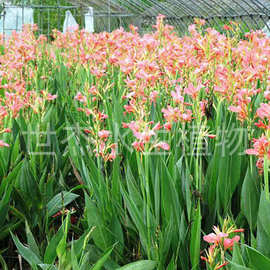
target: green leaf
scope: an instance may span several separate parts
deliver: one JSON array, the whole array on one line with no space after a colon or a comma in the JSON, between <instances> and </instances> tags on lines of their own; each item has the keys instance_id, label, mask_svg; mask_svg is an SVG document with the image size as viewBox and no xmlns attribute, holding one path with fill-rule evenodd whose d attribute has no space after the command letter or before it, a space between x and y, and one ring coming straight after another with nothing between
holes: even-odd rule
<instances>
[{"instance_id":1,"label":"green leaf","mask_svg":"<svg viewBox=\"0 0 270 270\"><path fill-rule=\"evenodd\" d=\"M105 251L106 250L108 246L112 246L112 242L111 235L108 230L106 223L101 215L99 210L93 201L85 194L86 209L88 225L91 229L91 227L96 227L92 234L93 239L96 245L101 249Z\"/></svg>"},{"instance_id":2,"label":"green leaf","mask_svg":"<svg viewBox=\"0 0 270 270\"><path fill-rule=\"evenodd\" d=\"M49 243L45 251L44 259L44 263L47 264L52 264L56 258L57 257L56 252L57 247L59 243L63 237L64 236L64 232L65 222L61 226L58 231L52 238L49 242Z\"/></svg>"},{"instance_id":3,"label":"green leaf","mask_svg":"<svg viewBox=\"0 0 270 270\"><path fill-rule=\"evenodd\" d=\"M126 265L115 270L153 270L157 266L157 262L149 260L143 260L139 261L132 263Z\"/></svg>"},{"instance_id":4,"label":"green leaf","mask_svg":"<svg viewBox=\"0 0 270 270\"><path fill-rule=\"evenodd\" d=\"M31 249L24 246L19 240L17 236L15 236L11 231L11 235L14 242L20 254L31 266L36 266L34 265L40 264L42 263L40 259L38 257Z\"/></svg>"},{"instance_id":5,"label":"green leaf","mask_svg":"<svg viewBox=\"0 0 270 270\"><path fill-rule=\"evenodd\" d=\"M229 269L234 270L254 270L254 269L243 266L233 262L229 262L231 263L229 265L232 267Z\"/></svg>"},{"instance_id":6,"label":"green leaf","mask_svg":"<svg viewBox=\"0 0 270 270\"><path fill-rule=\"evenodd\" d=\"M250 266L251 266L253 270L263 270L270 269L270 259L268 258L258 251L248 246L246 246L246 247L250 261Z\"/></svg>"},{"instance_id":7,"label":"green leaf","mask_svg":"<svg viewBox=\"0 0 270 270\"><path fill-rule=\"evenodd\" d=\"M27 222L25 224L26 230L27 242L31 250L36 254L38 255L36 256L40 256L40 252L37 244L31 231Z\"/></svg>"},{"instance_id":8,"label":"green leaf","mask_svg":"<svg viewBox=\"0 0 270 270\"><path fill-rule=\"evenodd\" d=\"M245 266L244 260L241 254L239 245L237 244L235 244L233 248L233 251L232 262L238 265ZM238 269L232 268L236 270Z\"/></svg>"},{"instance_id":9,"label":"green leaf","mask_svg":"<svg viewBox=\"0 0 270 270\"><path fill-rule=\"evenodd\" d=\"M13 188L13 184L9 182L9 179L2 179L1 184L1 189L4 189L5 187L5 191L1 192L0 197L1 195L0 206L0 226L2 227L5 221L9 206L10 196L11 198L11 193Z\"/></svg>"},{"instance_id":10,"label":"green leaf","mask_svg":"<svg viewBox=\"0 0 270 270\"><path fill-rule=\"evenodd\" d=\"M64 226L64 233L62 238L57 246L56 251L56 253L60 261L66 256L67 239L68 229L69 231L70 219L70 214L69 212L63 224Z\"/></svg>"},{"instance_id":11,"label":"green leaf","mask_svg":"<svg viewBox=\"0 0 270 270\"><path fill-rule=\"evenodd\" d=\"M190 256L192 267L192 269L198 269L199 262L200 258L200 254L201 228L201 218L200 205L199 203L197 209L194 210L193 215L193 221L191 229L190 249Z\"/></svg>"},{"instance_id":12,"label":"green leaf","mask_svg":"<svg viewBox=\"0 0 270 270\"><path fill-rule=\"evenodd\" d=\"M48 216L51 216L73 201L80 196L78 195L70 192L64 191L56 195L48 202L47 206L48 212Z\"/></svg>"},{"instance_id":13,"label":"green leaf","mask_svg":"<svg viewBox=\"0 0 270 270\"><path fill-rule=\"evenodd\" d=\"M103 266L105 262L106 262L114 248L113 246L112 248L108 249L104 254L91 269L92 270L100 270Z\"/></svg>"},{"instance_id":14,"label":"green leaf","mask_svg":"<svg viewBox=\"0 0 270 270\"><path fill-rule=\"evenodd\" d=\"M142 210L140 212L136 204L132 198L124 189L124 187L122 187L121 190L123 197L130 215L132 218L132 220L136 226L137 229L140 235L140 239L142 244L145 249L146 251L147 249L147 235L146 226L144 223Z\"/></svg>"},{"instance_id":15,"label":"green leaf","mask_svg":"<svg viewBox=\"0 0 270 270\"><path fill-rule=\"evenodd\" d=\"M44 270L58 270L54 265L48 264L38 264L39 267Z\"/></svg>"},{"instance_id":16,"label":"green leaf","mask_svg":"<svg viewBox=\"0 0 270 270\"><path fill-rule=\"evenodd\" d=\"M80 268L78 262L77 256L74 249L74 241L72 241L71 246L71 259L72 269L75 270L80 270Z\"/></svg>"},{"instance_id":17,"label":"green leaf","mask_svg":"<svg viewBox=\"0 0 270 270\"><path fill-rule=\"evenodd\" d=\"M253 173L251 173L250 169L248 169L243 183L241 195L241 209L247 220L252 231L256 228L259 203L260 193L259 194L258 180L257 171L254 167L253 169Z\"/></svg>"},{"instance_id":18,"label":"green leaf","mask_svg":"<svg viewBox=\"0 0 270 270\"><path fill-rule=\"evenodd\" d=\"M270 221L270 201L266 199L264 190L263 192L262 190L260 200L258 216L257 229L257 247L258 251L262 252L265 256L270 257L270 244L269 246L270 240L270 225L269 227Z\"/></svg>"},{"instance_id":19,"label":"green leaf","mask_svg":"<svg viewBox=\"0 0 270 270\"><path fill-rule=\"evenodd\" d=\"M8 267L2 255L0 255L0 263L2 267L1 269L6 270L8 270Z\"/></svg>"},{"instance_id":20,"label":"green leaf","mask_svg":"<svg viewBox=\"0 0 270 270\"><path fill-rule=\"evenodd\" d=\"M175 264L174 259L171 259L171 260L166 270L176 270L177 268Z\"/></svg>"}]
</instances>

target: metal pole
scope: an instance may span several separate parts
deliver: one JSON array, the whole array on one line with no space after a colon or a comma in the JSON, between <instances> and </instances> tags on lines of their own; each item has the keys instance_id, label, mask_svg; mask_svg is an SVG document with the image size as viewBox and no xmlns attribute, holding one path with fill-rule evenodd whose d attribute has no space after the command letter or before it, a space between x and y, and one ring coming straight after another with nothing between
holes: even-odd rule
<instances>
[{"instance_id":1,"label":"metal pole","mask_svg":"<svg viewBox=\"0 0 270 270\"><path fill-rule=\"evenodd\" d=\"M50 10L48 7L47 12L48 10L47 16L48 14L48 19L47 32L47 37L49 37L50 31Z\"/></svg>"},{"instance_id":2,"label":"metal pole","mask_svg":"<svg viewBox=\"0 0 270 270\"><path fill-rule=\"evenodd\" d=\"M111 29L111 4L110 0L108 0L108 28L109 28L108 30L110 33Z\"/></svg>"},{"instance_id":3,"label":"metal pole","mask_svg":"<svg viewBox=\"0 0 270 270\"><path fill-rule=\"evenodd\" d=\"M59 31L60 29L60 7L59 9L60 5L60 2L61 1L57 0L57 27Z\"/></svg>"},{"instance_id":4,"label":"metal pole","mask_svg":"<svg viewBox=\"0 0 270 270\"><path fill-rule=\"evenodd\" d=\"M4 41L5 43L5 32L4 34L5 26L5 13L6 15L5 7L5 3L3 3L3 30L2 34L3 32Z\"/></svg>"},{"instance_id":5,"label":"metal pole","mask_svg":"<svg viewBox=\"0 0 270 270\"><path fill-rule=\"evenodd\" d=\"M22 2L22 28L24 24L24 7L25 3L24 0Z\"/></svg>"}]
</instances>

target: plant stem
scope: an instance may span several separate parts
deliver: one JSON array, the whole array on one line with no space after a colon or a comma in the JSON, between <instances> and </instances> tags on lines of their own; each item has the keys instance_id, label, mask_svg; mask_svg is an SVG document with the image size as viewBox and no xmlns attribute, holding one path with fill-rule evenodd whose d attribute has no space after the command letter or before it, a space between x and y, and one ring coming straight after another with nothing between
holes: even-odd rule
<instances>
[{"instance_id":1,"label":"plant stem","mask_svg":"<svg viewBox=\"0 0 270 270\"><path fill-rule=\"evenodd\" d=\"M268 173L268 159L266 154L264 157L264 175L265 191L266 199L269 200L269 188Z\"/></svg>"},{"instance_id":2,"label":"plant stem","mask_svg":"<svg viewBox=\"0 0 270 270\"><path fill-rule=\"evenodd\" d=\"M147 153L145 156L145 174L146 192L146 196L147 204L146 202L147 212L147 232L148 246L147 251L148 259L151 259L151 239L150 222L150 207L151 203L150 192L149 175L149 156Z\"/></svg>"}]
</instances>

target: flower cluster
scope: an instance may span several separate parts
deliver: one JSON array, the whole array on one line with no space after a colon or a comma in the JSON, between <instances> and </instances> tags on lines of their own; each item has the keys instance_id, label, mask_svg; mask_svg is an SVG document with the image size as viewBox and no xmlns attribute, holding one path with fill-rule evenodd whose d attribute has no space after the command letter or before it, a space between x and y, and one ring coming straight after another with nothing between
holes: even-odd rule
<instances>
[{"instance_id":1,"label":"flower cluster","mask_svg":"<svg viewBox=\"0 0 270 270\"><path fill-rule=\"evenodd\" d=\"M263 133L262 134L259 138L253 138L252 143L253 141L253 148L247 149L246 152L249 155L254 155L258 158L257 161L256 165L259 170L259 174L263 172L264 164L265 160L270 160L270 104L269 102L267 103L261 103L259 108L257 109L256 113L256 117L260 119L255 124L256 126L261 129ZM266 99L270 99L269 96L269 91L265 91L264 96Z\"/></svg>"},{"instance_id":2,"label":"flower cluster","mask_svg":"<svg viewBox=\"0 0 270 270\"><path fill-rule=\"evenodd\" d=\"M25 25L21 33L14 32L10 38L5 42L1 35L0 40L0 47L4 49L0 55L0 89L1 93L0 102L0 133L10 132L9 128L5 126L7 121L10 117L17 118L20 112L23 112L25 117L30 117L31 113L39 114L43 114L46 108L46 101L51 101L58 97L50 93L44 89L36 89L35 81L39 80L35 63L45 56L42 47L46 39L43 35L36 39L34 32L38 28L35 26ZM0 141L0 147L8 147L7 143Z\"/></svg>"},{"instance_id":3,"label":"flower cluster","mask_svg":"<svg viewBox=\"0 0 270 270\"><path fill-rule=\"evenodd\" d=\"M206 242L210 244L210 246L206 252L206 256L201 256L201 259L205 261L215 270L220 269L228 264L225 257L227 251L232 251L234 244L239 242L240 240L240 236L234 234L236 233L240 233L244 231L243 229L238 229L233 225L229 227L228 228L229 223L229 219L225 219L222 229L221 231L218 227L214 226L213 229L214 232L204 236L203 238ZM235 235L236 236L230 237L233 235Z\"/></svg>"},{"instance_id":4,"label":"flower cluster","mask_svg":"<svg viewBox=\"0 0 270 270\"><path fill-rule=\"evenodd\" d=\"M200 122L205 118L209 117L209 108L215 99L218 102L222 100L227 104L228 111L234 112L243 125L246 121L250 127L253 121L254 101L258 95L270 96L264 85L269 81L268 68L270 61L270 56L269 52L270 42L261 31L247 33L245 40L240 40L238 35L239 27L235 22L225 27L225 31L231 31L234 36L222 34L211 28L203 29L205 22L197 19L189 28L190 35L181 38L174 32L172 27L164 24L164 16L160 15L154 28L155 32L139 36L136 27L130 26L131 32L126 32L121 28L110 33L90 34L79 30L64 34L56 31L53 46L49 54L52 61L56 63L55 51L59 51L65 66L73 71L80 66L87 68L95 79L106 84L111 80L110 76L118 70L119 74L118 79L123 81L125 85L117 85L124 113L123 125L131 130L135 138L133 145L136 150L141 151L149 144L148 148L157 145L164 149L169 149L167 142L159 142L153 127L159 123L160 128L170 132L174 125L190 123L194 121ZM151 117L152 110L159 110L164 118L155 122ZM267 109L267 104L261 104L261 110L258 110L258 116L262 116L263 110ZM86 93L78 93L78 100L85 102ZM263 121L259 121L259 125L264 126ZM114 85L118 83L113 76ZM258 81L263 83L258 87Z\"/></svg>"},{"instance_id":5,"label":"flower cluster","mask_svg":"<svg viewBox=\"0 0 270 270\"><path fill-rule=\"evenodd\" d=\"M221 101L226 105L229 112L235 114L241 125L248 125L250 138L253 142L253 148L247 150L247 154L258 156L257 167L261 170L264 158L268 157L270 92L267 88L270 80L269 74L270 58L270 41L261 31L249 32L243 40L239 38L238 32L239 28L235 22L225 26L225 30L234 33L230 35L222 34L211 28L204 29L205 21L197 19L189 28L190 36L179 37L171 26L164 24L164 16L159 15L153 33L148 33L142 36L137 33L137 28L131 25L128 33L121 28L109 33L91 34L79 29L63 34L58 31L54 32L54 42L48 45L46 37L42 36L36 38L34 33L35 27L25 27L22 33L14 33L7 43L0 37L0 45L5 49L0 56L0 87L4 94L0 97L0 133L5 131L5 117L17 117L20 113L29 111L42 114L46 108L45 103L57 99L57 94L50 93L47 82L53 69L59 69L59 59L71 76L77 76L80 70L84 70L85 74L90 81L75 94L79 110L85 113L90 118L87 129L89 134L95 139L95 152L107 159L114 157L116 147L109 138L113 135L107 124L104 116L109 114L106 103L111 102L113 97L118 99L123 112L122 122L124 127L130 129L134 137L131 143L138 152L153 149L161 149L168 150L170 142L168 136L161 139L157 134L158 130L170 133L175 125L179 129L194 122L198 124L208 119ZM38 69L38 63L49 61L48 69L44 71ZM253 138L254 130L259 128L261 132L258 138ZM99 121L100 118L101 124L94 127L93 121ZM104 130L108 137L97 135ZM153 119L153 114L160 114L158 119ZM109 158L104 152L113 153ZM4 141L1 146L8 146ZM45 85L41 90L39 85Z\"/></svg>"},{"instance_id":6,"label":"flower cluster","mask_svg":"<svg viewBox=\"0 0 270 270\"><path fill-rule=\"evenodd\" d=\"M108 117L108 115L102 111L99 110L98 105L100 97L100 93L96 85L88 88L85 96L79 91L74 98L74 99L78 101L80 105L77 109L78 111L82 112L86 115L87 119L88 127L85 128L84 131L89 137L91 144L95 146L93 151L96 156L101 156L104 161L111 161L115 159L116 155L117 145L111 142L110 137L112 136L111 131L106 129L106 120Z\"/></svg>"}]
</instances>

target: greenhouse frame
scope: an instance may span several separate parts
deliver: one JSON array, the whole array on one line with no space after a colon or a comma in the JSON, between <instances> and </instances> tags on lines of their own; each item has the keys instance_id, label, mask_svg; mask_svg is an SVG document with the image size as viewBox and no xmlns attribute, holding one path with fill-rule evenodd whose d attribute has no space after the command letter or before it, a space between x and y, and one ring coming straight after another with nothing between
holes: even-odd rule
<instances>
[{"instance_id":1,"label":"greenhouse frame","mask_svg":"<svg viewBox=\"0 0 270 270\"><path fill-rule=\"evenodd\" d=\"M5 16L5 7L22 8L32 8L34 12L34 22L39 25L40 33L49 35L54 27L62 30L65 13L68 9L72 12L81 28L85 26L84 15L89 7L93 8L93 13L95 28L95 32L107 31L111 31L120 27L127 29L130 24L137 25L142 33L151 30L157 15L162 14L166 16L166 22L174 27L181 34L187 33L187 26L193 23L194 18L202 18L206 20L208 25L216 28L220 30L224 24L231 20L239 22L243 33L253 29L262 29L264 26L269 31L269 27L267 23L270 17L270 2L263 0L220 0L222 1L212 0L207 1L199 0L192 0L188 1L180 0L169 0L165 1L155 0L104 0L100 1L96 0L71 0L67 1L59 0L55 1L25 0L12 0L10 1L2 1L2 20ZM2 25L2 32L4 31Z\"/></svg>"}]
</instances>

